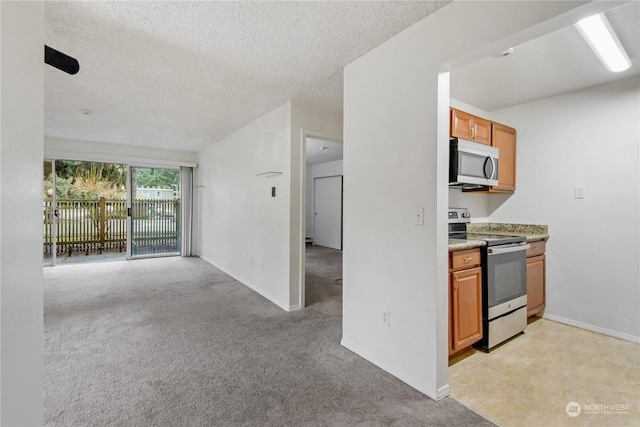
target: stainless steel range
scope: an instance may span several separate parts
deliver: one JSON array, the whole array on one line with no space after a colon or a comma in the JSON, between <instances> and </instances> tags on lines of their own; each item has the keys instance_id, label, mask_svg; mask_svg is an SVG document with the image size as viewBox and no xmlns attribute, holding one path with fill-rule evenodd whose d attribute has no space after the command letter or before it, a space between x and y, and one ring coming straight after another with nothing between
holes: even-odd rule
<instances>
[{"instance_id":1,"label":"stainless steel range","mask_svg":"<svg viewBox=\"0 0 640 427\"><path fill-rule=\"evenodd\" d=\"M482 258L483 292L483 339L479 344L483 350L487 351L510 338L524 331L527 324L526 251L529 247L525 237L471 233L467 233L467 225L470 221L470 216L468 210L464 208L450 208L448 216L449 220L449 238L485 241L486 246L481 247Z\"/></svg>"}]
</instances>

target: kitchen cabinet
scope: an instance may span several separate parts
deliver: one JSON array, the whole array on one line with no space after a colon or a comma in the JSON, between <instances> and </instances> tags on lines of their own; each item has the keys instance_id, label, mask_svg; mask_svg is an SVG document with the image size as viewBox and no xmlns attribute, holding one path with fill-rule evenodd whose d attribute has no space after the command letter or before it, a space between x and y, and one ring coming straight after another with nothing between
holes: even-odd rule
<instances>
[{"instance_id":1,"label":"kitchen cabinet","mask_svg":"<svg viewBox=\"0 0 640 427\"><path fill-rule=\"evenodd\" d=\"M491 127L492 122L488 120L484 119L456 109L450 108L450 137L457 137L488 145L491 145L492 132Z\"/></svg>"},{"instance_id":2,"label":"kitchen cabinet","mask_svg":"<svg viewBox=\"0 0 640 427\"><path fill-rule=\"evenodd\" d=\"M498 186L484 187L473 189L466 189L462 191L468 191L496 193L514 193L516 184L516 129L479 117L454 108L450 108L450 136L466 139L493 146L499 149L498 176Z\"/></svg>"},{"instance_id":3,"label":"kitchen cabinet","mask_svg":"<svg viewBox=\"0 0 640 427\"><path fill-rule=\"evenodd\" d=\"M527 272L527 316L531 316L543 310L545 307L546 279L545 281L546 271L545 241L541 240L534 242L530 242L530 247L527 251L527 258L526 262Z\"/></svg>"},{"instance_id":4,"label":"kitchen cabinet","mask_svg":"<svg viewBox=\"0 0 640 427\"><path fill-rule=\"evenodd\" d=\"M455 353L475 343L483 338L482 325L482 270L480 266L480 249L472 249L450 252L449 273L449 354Z\"/></svg>"},{"instance_id":5,"label":"kitchen cabinet","mask_svg":"<svg viewBox=\"0 0 640 427\"><path fill-rule=\"evenodd\" d=\"M516 130L510 127L494 122L492 125L492 136L491 140L493 146L499 149L498 174L498 185L489 188L489 192L514 192L516 181Z\"/></svg>"}]
</instances>

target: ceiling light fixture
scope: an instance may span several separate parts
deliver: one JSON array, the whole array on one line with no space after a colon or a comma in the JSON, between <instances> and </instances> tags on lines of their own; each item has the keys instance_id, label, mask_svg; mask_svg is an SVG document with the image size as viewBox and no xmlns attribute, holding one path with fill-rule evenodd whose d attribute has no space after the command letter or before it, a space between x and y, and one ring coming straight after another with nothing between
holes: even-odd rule
<instances>
[{"instance_id":1,"label":"ceiling light fixture","mask_svg":"<svg viewBox=\"0 0 640 427\"><path fill-rule=\"evenodd\" d=\"M512 48L508 48L493 55L494 57L499 58L505 57L510 55L513 53L514 49Z\"/></svg>"},{"instance_id":2,"label":"ceiling light fixture","mask_svg":"<svg viewBox=\"0 0 640 427\"><path fill-rule=\"evenodd\" d=\"M628 56L608 21L605 15L602 13L580 20L575 26L596 54L602 63L612 72L621 72L631 67L631 63Z\"/></svg>"}]
</instances>

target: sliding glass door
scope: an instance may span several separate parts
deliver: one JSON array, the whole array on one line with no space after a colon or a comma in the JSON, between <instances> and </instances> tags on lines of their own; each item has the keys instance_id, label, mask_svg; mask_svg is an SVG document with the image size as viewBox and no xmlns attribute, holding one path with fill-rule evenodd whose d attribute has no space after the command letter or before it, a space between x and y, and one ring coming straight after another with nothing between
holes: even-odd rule
<instances>
[{"instance_id":1,"label":"sliding glass door","mask_svg":"<svg viewBox=\"0 0 640 427\"><path fill-rule=\"evenodd\" d=\"M53 265L65 263L90 262L109 260L124 260L126 251L127 220L126 199L126 166L122 164L76 161L75 160L45 160L43 164L43 265Z\"/></svg>"},{"instance_id":2,"label":"sliding glass door","mask_svg":"<svg viewBox=\"0 0 640 427\"><path fill-rule=\"evenodd\" d=\"M77 262L89 262L158 256L177 255L190 256L192 171L191 167L169 168L133 167L122 164L99 163L70 160L44 160L43 168L43 265L50 265ZM186 185L184 191L180 184Z\"/></svg>"},{"instance_id":3,"label":"sliding glass door","mask_svg":"<svg viewBox=\"0 0 640 427\"><path fill-rule=\"evenodd\" d=\"M180 185L181 173L179 169L134 167L130 167L129 198L129 218L130 228L128 247L128 258L135 258L155 256L179 255L181 251L181 198Z\"/></svg>"}]
</instances>

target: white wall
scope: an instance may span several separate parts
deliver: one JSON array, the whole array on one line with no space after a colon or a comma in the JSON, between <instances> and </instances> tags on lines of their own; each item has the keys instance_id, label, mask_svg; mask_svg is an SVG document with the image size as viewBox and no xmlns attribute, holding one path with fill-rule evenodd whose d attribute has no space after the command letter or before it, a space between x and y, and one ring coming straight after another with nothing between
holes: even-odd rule
<instances>
[{"instance_id":1,"label":"white wall","mask_svg":"<svg viewBox=\"0 0 640 427\"><path fill-rule=\"evenodd\" d=\"M547 245L547 303L545 317L588 328L635 341L640 341L640 276L638 268L640 257L639 207L640 133L638 122L640 115L640 77L621 81L574 92L494 112L494 119L517 128L517 189L514 195L500 205L494 204L489 219L496 222L548 223L551 237ZM585 199L574 199L575 186L585 187Z\"/></svg>"},{"instance_id":2,"label":"white wall","mask_svg":"<svg viewBox=\"0 0 640 427\"><path fill-rule=\"evenodd\" d=\"M257 291L284 309L289 309L290 167L291 137L291 102L288 102L229 136L202 151L199 156L199 172L200 236L200 257L231 275L246 285ZM281 176L269 177L255 175L272 171L282 172ZM276 198L271 197L271 187L276 187Z\"/></svg>"},{"instance_id":3,"label":"white wall","mask_svg":"<svg viewBox=\"0 0 640 427\"><path fill-rule=\"evenodd\" d=\"M438 75L447 62L484 50L482 54L498 50L502 43L521 41L523 29L531 36L533 26L580 4L575 3L501 2L453 2L357 60L345 68L344 99L345 146L344 151L344 227L343 342L345 346L435 399L448 395L447 350L448 311L446 211L448 203L448 75ZM425 226L415 226L416 208L424 208ZM391 310L390 328L382 323L382 312ZM446 87L438 86L439 79Z\"/></svg>"},{"instance_id":4,"label":"white wall","mask_svg":"<svg viewBox=\"0 0 640 427\"><path fill-rule=\"evenodd\" d=\"M303 129L341 135L341 118L339 114L323 111L296 101L291 101L258 119L199 153L198 189L200 210L200 257L226 272L286 310L298 309L301 305L301 268L304 233L304 219L302 215L304 179L301 175L303 162ZM273 177L255 176L268 171L283 172L280 176ZM271 197L271 187L276 187L276 198Z\"/></svg>"},{"instance_id":5,"label":"white wall","mask_svg":"<svg viewBox=\"0 0 640 427\"><path fill-rule=\"evenodd\" d=\"M43 425L43 322L42 227L42 203L44 100L44 6L42 2L0 2L1 79L0 118L0 378L0 425Z\"/></svg>"},{"instance_id":6,"label":"white wall","mask_svg":"<svg viewBox=\"0 0 640 427\"><path fill-rule=\"evenodd\" d=\"M314 224L314 200L315 196L314 191L314 179L316 178L334 176L339 176L343 175L343 160L339 160L337 161L329 162L311 165L307 165L306 194L306 233L305 237L309 237L313 238Z\"/></svg>"},{"instance_id":7,"label":"white wall","mask_svg":"<svg viewBox=\"0 0 640 427\"><path fill-rule=\"evenodd\" d=\"M47 158L101 162L124 163L136 166L195 166L197 163L198 153L125 145L79 140L50 137L46 136L44 140L44 153Z\"/></svg>"}]
</instances>

